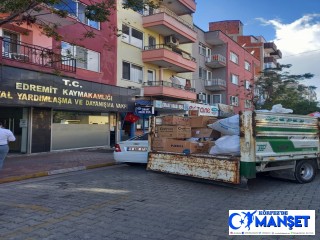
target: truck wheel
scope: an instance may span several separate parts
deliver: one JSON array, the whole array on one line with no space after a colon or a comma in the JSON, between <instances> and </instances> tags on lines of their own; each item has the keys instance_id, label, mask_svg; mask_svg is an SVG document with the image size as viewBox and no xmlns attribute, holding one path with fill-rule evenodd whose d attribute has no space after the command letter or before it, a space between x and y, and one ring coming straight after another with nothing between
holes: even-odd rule
<instances>
[{"instance_id":1,"label":"truck wheel","mask_svg":"<svg viewBox=\"0 0 320 240\"><path fill-rule=\"evenodd\" d=\"M300 160L302 161L297 161L295 169L295 173L294 173L296 181L300 183L308 183L314 180L314 179L316 175L316 168L314 162L309 160Z\"/></svg>"}]
</instances>

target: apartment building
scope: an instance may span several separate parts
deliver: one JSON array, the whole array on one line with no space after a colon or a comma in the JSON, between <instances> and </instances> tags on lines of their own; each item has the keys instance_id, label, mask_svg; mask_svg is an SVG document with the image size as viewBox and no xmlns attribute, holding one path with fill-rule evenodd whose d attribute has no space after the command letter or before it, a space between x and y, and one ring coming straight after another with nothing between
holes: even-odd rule
<instances>
[{"instance_id":1,"label":"apartment building","mask_svg":"<svg viewBox=\"0 0 320 240\"><path fill-rule=\"evenodd\" d=\"M175 113L179 112L183 114L185 106L178 101L196 101L197 95L195 91L195 84L192 80L192 72L196 71L197 66L195 59L192 55L192 43L196 42L197 34L194 28L192 15L196 10L196 4L194 0L179 0L173 1L167 0L155 1L160 7L136 11L122 8L123 1L118 1L118 27L121 31L121 35L118 39L118 72L117 85L132 89L138 89L140 92L136 98L136 105L140 107L150 107L154 109L153 114L157 115ZM148 114L140 114L135 110L135 114L140 116L140 120L134 124L129 122L125 123L124 129L127 134L133 135L135 131L145 130L148 125L147 120ZM125 118L125 114L121 117Z\"/></svg>"},{"instance_id":2,"label":"apartment building","mask_svg":"<svg viewBox=\"0 0 320 240\"><path fill-rule=\"evenodd\" d=\"M214 30L204 31L197 26L197 41L193 47L193 54L196 56L198 67L193 76L196 81L196 92L199 92L198 101L211 105L221 103L233 106L235 113L246 110L253 110L252 99L252 90L254 83L254 79L256 75L256 69L260 67L260 61L253 55L236 42L232 37L232 35L227 34L223 31L219 30Z\"/></svg>"},{"instance_id":3,"label":"apartment building","mask_svg":"<svg viewBox=\"0 0 320 240\"><path fill-rule=\"evenodd\" d=\"M89 0L74 1L70 0L66 9L69 13L68 18L61 18L50 12L50 8L54 7L60 9L66 5L52 6L42 5L42 9L38 17L39 21L58 24L58 31L64 39L59 40L43 35L38 22L31 26L26 24L18 25L11 23L3 25L0 31L0 121L13 131L17 139L11 146L11 150L15 152L27 153L46 152L54 150L101 146L109 146L116 141L117 130L119 130L118 113L133 111L135 90L115 86L117 82L116 70L117 66L117 37L111 28L116 27L117 16L115 11L110 17L110 22L101 23L88 20L84 14L85 4L91 4ZM83 34L90 30L97 35L93 38L84 38ZM39 14L31 9L30 14Z\"/></svg>"},{"instance_id":4,"label":"apartment building","mask_svg":"<svg viewBox=\"0 0 320 240\"><path fill-rule=\"evenodd\" d=\"M277 47L275 43L266 41L264 37L262 36L243 35L243 23L239 20L224 20L226 21L213 22L209 23L209 31L219 30L225 33L245 49L258 59L260 60L260 68L256 68L255 73L258 77L265 69L270 68L278 68L280 65L277 60L282 58L282 53ZM259 99L258 101L263 102L263 93L259 87L260 86L255 86L254 93Z\"/></svg>"}]
</instances>

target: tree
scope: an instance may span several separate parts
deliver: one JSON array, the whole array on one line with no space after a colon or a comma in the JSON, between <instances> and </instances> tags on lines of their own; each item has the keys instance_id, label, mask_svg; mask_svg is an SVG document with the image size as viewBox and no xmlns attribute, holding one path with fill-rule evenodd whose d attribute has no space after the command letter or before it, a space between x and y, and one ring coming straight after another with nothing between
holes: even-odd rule
<instances>
[{"instance_id":1,"label":"tree","mask_svg":"<svg viewBox=\"0 0 320 240\"><path fill-rule=\"evenodd\" d=\"M314 86L307 87L304 85L300 84L300 81L311 78L315 75L308 73L297 75L292 75L287 71L282 70L287 69L293 65L289 64L286 65L282 65L278 68L270 68L263 71L258 79L255 84L260 91L261 95L254 98L254 104L257 109L270 109L273 105L281 103L283 107L293 109L294 113L301 114L307 114L318 110L317 106L317 102L311 101L303 97L307 90L308 89L316 90Z\"/></svg>"},{"instance_id":2,"label":"tree","mask_svg":"<svg viewBox=\"0 0 320 240\"><path fill-rule=\"evenodd\" d=\"M13 23L19 25L25 23L30 26L37 23L42 29L42 33L50 37L52 37L58 40L62 39L57 30L59 26L55 23L51 22L47 22L40 20L39 16L53 13L62 18L66 18L68 14L77 15L73 11L71 6L72 0L0 0L0 27L8 23ZM96 1L90 0L90 4L85 6L84 14L87 19L98 22L107 22L112 13L116 8L116 0L104 0ZM122 7L132 9L136 11L140 11L144 9L148 6L154 8L159 7L151 0L125 0ZM95 36L93 31L89 28L84 32L84 37L91 38ZM45 13L41 10L45 9L50 10Z\"/></svg>"}]
</instances>

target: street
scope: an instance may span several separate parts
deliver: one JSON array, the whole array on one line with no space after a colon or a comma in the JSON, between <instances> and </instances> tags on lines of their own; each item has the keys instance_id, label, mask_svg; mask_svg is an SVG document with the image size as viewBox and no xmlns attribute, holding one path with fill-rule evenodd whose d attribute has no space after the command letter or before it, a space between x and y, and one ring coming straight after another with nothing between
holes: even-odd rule
<instances>
[{"instance_id":1,"label":"street","mask_svg":"<svg viewBox=\"0 0 320 240\"><path fill-rule=\"evenodd\" d=\"M249 182L249 190L239 189L194 181L169 175L146 171L144 166L136 166L118 165L116 166L75 172L4 184L0 184L0 239L83 239L98 240L102 239L119 240L123 239L142 240L167 240L262 239L294 239L281 236L239 237L228 235L228 210L272 209L278 210L287 209L293 210L298 209L316 211L316 236L295 236L295 239L319 239L320 231L319 223L320 205L320 175L310 184L300 184L261 176Z\"/></svg>"}]
</instances>

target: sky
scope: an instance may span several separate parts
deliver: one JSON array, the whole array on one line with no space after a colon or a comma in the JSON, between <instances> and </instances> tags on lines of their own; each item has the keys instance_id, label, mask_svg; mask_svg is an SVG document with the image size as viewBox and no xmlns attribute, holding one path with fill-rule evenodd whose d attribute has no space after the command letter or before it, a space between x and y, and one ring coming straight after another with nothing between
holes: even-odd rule
<instances>
[{"instance_id":1,"label":"sky","mask_svg":"<svg viewBox=\"0 0 320 240\"><path fill-rule=\"evenodd\" d=\"M320 101L320 0L270 0L266 1L252 0L196 0L197 5L197 9L194 15L194 24L206 31L208 31L209 22L228 20L240 20L243 24L243 31L244 35L263 36L269 42L274 42L282 53L282 59L278 60L281 64L292 64L292 66L288 71L292 74L299 74L310 73L315 75L311 80L303 80L302 83L308 86L316 86L318 101Z\"/></svg>"}]
</instances>

